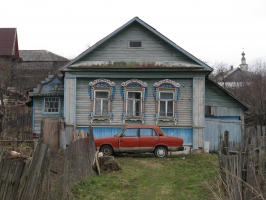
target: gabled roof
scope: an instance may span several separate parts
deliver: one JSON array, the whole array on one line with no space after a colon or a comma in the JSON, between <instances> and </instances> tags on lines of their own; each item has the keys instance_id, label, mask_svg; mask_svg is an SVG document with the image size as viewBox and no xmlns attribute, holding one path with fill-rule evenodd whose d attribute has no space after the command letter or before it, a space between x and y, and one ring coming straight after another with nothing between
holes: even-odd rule
<instances>
[{"instance_id":1,"label":"gabled roof","mask_svg":"<svg viewBox=\"0 0 266 200\"><path fill-rule=\"evenodd\" d=\"M120 32L132 24L132 23L137 22L150 31L156 35L167 43L173 47L177 50L184 54L192 60L198 64L204 67L206 70L212 72L210 71L214 70L205 63L201 61L177 45L162 34L152 27L137 17L135 17L122 26L107 36L85 51L78 56L74 59L68 63L63 67L59 70L63 71L69 66L71 65L82 58L83 57L93 51L102 44Z\"/></svg>"},{"instance_id":2,"label":"gabled roof","mask_svg":"<svg viewBox=\"0 0 266 200\"><path fill-rule=\"evenodd\" d=\"M23 61L28 62L44 62L61 61L65 61L63 62L69 61L68 59L58 55L46 50L19 50L19 54Z\"/></svg>"},{"instance_id":3,"label":"gabled roof","mask_svg":"<svg viewBox=\"0 0 266 200\"><path fill-rule=\"evenodd\" d=\"M12 56L19 57L18 45L18 41L16 28L0 28L0 56Z\"/></svg>"}]
</instances>

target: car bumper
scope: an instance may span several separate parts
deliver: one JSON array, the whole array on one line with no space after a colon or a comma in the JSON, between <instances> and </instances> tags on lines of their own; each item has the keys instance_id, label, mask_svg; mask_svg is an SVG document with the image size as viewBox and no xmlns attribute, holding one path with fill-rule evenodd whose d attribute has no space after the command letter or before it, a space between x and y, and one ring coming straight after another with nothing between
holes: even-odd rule
<instances>
[{"instance_id":1,"label":"car bumper","mask_svg":"<svg viewBox=\"0 0 266 200\"><path fill-rule=\"evenodd\" d=\"M186 149L182 146L178 147L168 147L168 150L171 151L182 151Z\"/></svg>"},{"instance_id":2,"label":"car bumper","mask_svg":"<svg viewBox=\"0 0 266 200\"><path fill-rule=\"evenodd\" d=\"M183 146L182 147L178 147L178 150L176 151L184 151L185 149Z\"/></svg>"}]
</instances>

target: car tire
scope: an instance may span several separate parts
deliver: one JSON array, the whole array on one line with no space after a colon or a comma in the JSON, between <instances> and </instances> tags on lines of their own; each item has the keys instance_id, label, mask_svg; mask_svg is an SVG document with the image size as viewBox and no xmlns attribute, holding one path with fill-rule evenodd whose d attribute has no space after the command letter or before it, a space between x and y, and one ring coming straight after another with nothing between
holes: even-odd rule
<instances>
[{"instance_id":1,"label":"car tire","mask_svg":"<svg viewBox=\"0 0 266 200\"><path fill-rule=\"evenodd\" d=\"M160 146L156 148L154 153L157 158L162 158L167 157L168 152L167 148L163 147L164 146Z\"/></svg>"},{"instance_id":2,"label":"car tire","mask_svg":"<svg viewBox=\"0 0 266 200\"><path fill-rule=\"evenodd\" d=\"M113 156L114 154L113 148L109 145L104 145L100 148L100 152L102 152L104 156Z\"/></svg>"}]
</instances>

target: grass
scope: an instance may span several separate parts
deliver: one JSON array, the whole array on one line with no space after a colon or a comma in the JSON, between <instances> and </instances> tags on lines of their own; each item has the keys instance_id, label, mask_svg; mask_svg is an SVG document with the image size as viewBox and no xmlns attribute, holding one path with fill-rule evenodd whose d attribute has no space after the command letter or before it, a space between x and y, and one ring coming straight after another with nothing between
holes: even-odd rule
<instances>
[{"instance_id":1,"label":"grass","mask_svg":"<svg viewBox=\"0 0 266 200\"><path fill-rule=\"evenodd\" d=\"M191 154L187 155L177 155L162 159L155 158L153 155L138 155L123 157L115 157L115 160L121 168L122 170L114 172L103 173L99 176L95 174L84 181L79 183L73 187L72 192L76 199L93 199L97 200L104 199L119 199L142 200L140 199L150 200L148 199L168 200L172 199L179 200L185 200L189 199L193 200L210 199L216 199L210 189L211 188L217 193L219 193L217 189L220 183L219 179L217 178L219 170L218 163L218 158L217 154Z\"/></svg>"}]
</instances>

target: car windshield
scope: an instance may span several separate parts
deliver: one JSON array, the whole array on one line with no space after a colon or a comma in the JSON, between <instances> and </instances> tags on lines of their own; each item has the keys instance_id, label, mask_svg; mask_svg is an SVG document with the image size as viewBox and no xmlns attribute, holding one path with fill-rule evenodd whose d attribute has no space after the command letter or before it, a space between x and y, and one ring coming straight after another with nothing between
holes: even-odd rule
<instances>
[{"instance_id":1,"label":"car windshield","mask_svg":"<svg viewBox=\"0 0 266 200\"><path fill-rule=\"evenodd\" d=\"M115 135L115 137L119 137L120 135L124 130L124 129L125 128L121 129L120 133L119 131L118 134Z\"/></svg>"}]
</instances>

